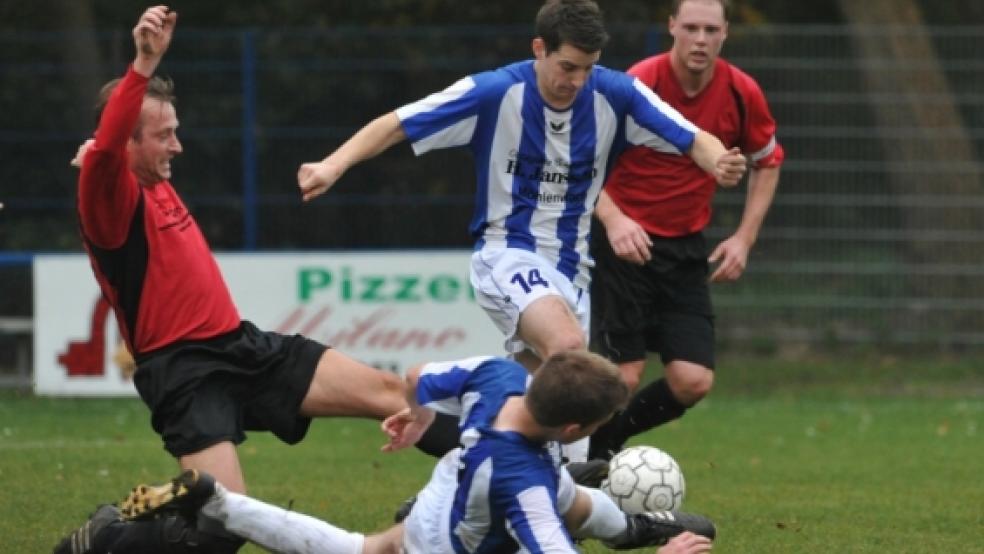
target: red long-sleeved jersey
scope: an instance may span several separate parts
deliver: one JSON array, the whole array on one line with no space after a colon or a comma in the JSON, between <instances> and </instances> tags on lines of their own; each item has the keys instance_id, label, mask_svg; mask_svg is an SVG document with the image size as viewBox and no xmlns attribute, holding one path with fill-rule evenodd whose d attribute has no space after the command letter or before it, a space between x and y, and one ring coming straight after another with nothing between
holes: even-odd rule
<instances>
[{"instance_id":1,"label":"red long-sleeved jersey","mask_svg":"<svg viewBox=\"0 0 984 554\"><path fill-rule=\"evenodd\" d=\"M627 70L702 130L718 137L726 147L739 146L748 158L750 167L778 167L784 160L784 151L775 138L775 124L762 91L754 79L722 59L717 59L713 78L706 88L693 98L687 96L674 76L668 54L664 53L641 61ZM666 237L682 236L702 230L711 219L711 204L717 185L713 176L705 172L688 157L665 154L643 147L633 147L620 156L605 185L605 190L619 208L651 234Z\"/></svg>"},{"instance_id":2,"label":"red long-sleeved jersey","mask_svg":"<svg viewBox=\"0 0 984 554\"><path fill-rule=\"evenodd\" d=\"M78 205L83 241L102 292L114 310L121 334L134 354L140 355L177 342L211 338L238 328L240 317L215 260L197 224L167 180L143 188L128 166L127 143L137 124L148 80L131 67L114 91L103 111L95 138L83 161L78 190Z\"/></svg>"}]
</instances>

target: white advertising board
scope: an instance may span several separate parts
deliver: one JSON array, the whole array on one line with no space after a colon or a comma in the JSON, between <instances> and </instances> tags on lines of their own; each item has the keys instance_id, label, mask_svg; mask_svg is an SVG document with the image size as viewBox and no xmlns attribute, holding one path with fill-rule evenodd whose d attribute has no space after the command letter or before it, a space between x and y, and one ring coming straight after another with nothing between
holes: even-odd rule
<instances>
[{"instance_id":1,"label":"white advertising board","mask_svg":"<svg viewBox=\"0 0 984 554\"><path fill-rule=\"evenodd\" d=\"M243 318L252 321L261 329L288 334L298 333L332 346L370 365L402 373L410 366L425 361L448 360L483 354L502 354L503 337L476 303L468 279L469 251L408 252L252 254L216 254L216 258ZM117 359L121 343L113 313L102 299L85 255L37 255L34 262L35 327L34 338L35 389L38 394L88 396L136 395L134 388Z\"/></svg>"}]
</instances>

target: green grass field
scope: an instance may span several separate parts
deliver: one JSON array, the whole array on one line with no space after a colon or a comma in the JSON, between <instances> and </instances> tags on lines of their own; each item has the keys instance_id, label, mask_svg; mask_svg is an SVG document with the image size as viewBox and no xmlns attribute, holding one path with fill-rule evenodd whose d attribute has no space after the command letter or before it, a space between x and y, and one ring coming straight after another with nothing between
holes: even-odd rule
<instances>
[{"instance_id":1,"label":"green grass field","mask_svg":"<svg viewBox=\"0 0 984 554\"><path fill-rule=\"evenodd\" d=\"M672 453L683 468L688 484L685 508L712 516L720 528L715 553L865 553L984 552L984 372L978 362L949 363L867 359L853 362L728 361L719 371L718 383L710 398L679 421L637 438L632 442L654 444ZM80 524L97 503L117 500L139 481L161 481L175 473L175 466L149 427L147 411L138 400L47 399L0 391L0 551L20 554L50 551L61 535ZM264 500L312 514L353 530L379 530L388 524L396 507L426 481L432 461L415 451L384 455L377 450L383 439L373 421L317 420L303 444L290 448L263 434L253 434L240 450L251 494ZM585 552L605 552L597 543L587 543Z\"/></svg>"}]
</instances>

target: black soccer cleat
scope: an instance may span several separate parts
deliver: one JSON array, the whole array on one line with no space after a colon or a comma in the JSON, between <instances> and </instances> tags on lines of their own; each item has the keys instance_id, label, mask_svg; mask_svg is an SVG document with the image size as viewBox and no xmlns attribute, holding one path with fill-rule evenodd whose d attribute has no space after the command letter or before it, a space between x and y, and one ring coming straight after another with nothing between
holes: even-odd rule
<instances>
[{"instance_id":1,"label":"black soccer cleat","mask_svg":"<svg viewBox=\"0 0 984 554\"><path fill-rule=\"evenodd\" d=\"M626 514L627 522L627 529L617 537L608 541L604 541L605 546L617 550L626 550L652 546L659 546L664 545L672 538L686 531L701 535L713 540L717 534L714 524L707 518L700 515L675 511L657 511L634 514Z\"/></svg>"},{"instance_id":2,"label":"black soccer cleat","mask_svg":"<svg viewBox=\"0 0 984 554\"><path fill-rule=\"evenodd\" d=\"M402 503L394 515L394 523L402 523L409 515L417 500L417 496L414 495Z\"/></svg>"},{"instance_id":3,"label":"black soccer cleat","mask_svg":"<svg viewBox=\"0 0 984 554\"><path fill-rule=\"evenodd\" d=\"M108 548L115 538L119 528L122 524L121 513L115 505L106 504L99 507L81 527L62 540L54 549L54 554L103 554L108 552Z\"/></svg>"},{"instance_id":4,"label":"black soccer cleat","mask_svg":"<svg viewBox=\"0 0 984 554\"><path fill-rule=\"evenodd\" d=\"M183 472L169 482L161 485L139 485L119 504L123 520L138 520L151 519L163 511L174 510L193 516L215 492L215 479L207 473L191 469Z\"/></svg>"},{"instance_id":5,"label":"black soccer cleat","mask_svg":"<svg viewBox=\"0 0 984 554\"><path fill-rule=\"evenodd\" d=\"M604 479L608 476L609 468L609 461L602 459L590 459L585 462L569 462L565 466L576 484L591 488L598 488Z\"/></svg>"}]
</instances>

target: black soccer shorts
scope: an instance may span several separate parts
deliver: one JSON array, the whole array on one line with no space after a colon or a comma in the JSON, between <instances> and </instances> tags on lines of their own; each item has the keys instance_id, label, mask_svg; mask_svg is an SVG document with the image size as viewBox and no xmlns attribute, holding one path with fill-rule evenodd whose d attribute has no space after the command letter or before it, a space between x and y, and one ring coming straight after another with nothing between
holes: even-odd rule
<instances>
[{"instance_id":1,"label":"black soccer shorts","mask_svg":"<svg viewBox=\"0 0 984 554\"><path fill-rule=\"evenodd\" d=\"M692 362L714 369L714 319L708 284L709 267L707 261L706 241L701 233L675 238L652 236L652 260L641 266L617 258L601 225L596 223L592 231L592 254L596 262L592 282L592 307L591 342L594 350L618 363L645 359L647 351L659 353L664 364L677 360Z\"/></svg>"},{"instance_id":2,"label":"black soccer shorts","mask_svg":"<svg viewBox=\"0 0 984 554\"><path fill-rule=\"evenodd\" d=\"M300 405L306 395L320 359L327 347L299 335L288 336L258 330L251 322L243 321L239 329L212 339L177 343L139 358L134 380L138 393L151 410L153 428L162 437L166 449L175 457L191 454L223 441L239 444L245 440L245 430L270 431L287 444L297 443L305 436L311 420L299 414Z\"/></svg>"}]
</instances>

